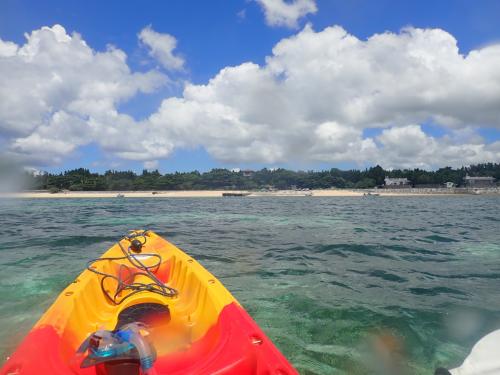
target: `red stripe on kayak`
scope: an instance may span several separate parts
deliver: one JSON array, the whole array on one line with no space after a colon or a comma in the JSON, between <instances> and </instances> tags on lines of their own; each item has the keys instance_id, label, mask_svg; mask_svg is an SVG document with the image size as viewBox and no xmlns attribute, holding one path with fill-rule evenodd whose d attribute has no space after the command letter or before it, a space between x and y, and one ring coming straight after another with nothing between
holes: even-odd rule
<instances>
[{"instance_id":1,"label":"red stripe on kayak","mask_svg":"<svg viewBox=\"0 0 500 375\"><path fill-rule=\"evenodd\" d=\"M158 358L154 367L157 374L174 375L186 374L249 375L297 375L297 371L293 368L247 313L236 303L229 304L221 311L217 324L209 329L204 337L191 345L190 349L185 352L166 355ZM94 367L83 369L79 368L80 359L74 358L68 362L66 353L76 351L77 348L70 348L69 343L64 341L50 325L32 330L0 371L1 375L23 374L28 375L36 374L45 375L53 374L68 375L72 374L93 375L97 372Z\"/></svg>"},{"instance_id":2,"label":"red stripe on kayak","mask_svg":"<svg viewBox=\"0 0 500 375\"><path fill-rule=\"evenodd\" d=\"M275 375L289 375L298 374L242 307L233 302L223 309L215 326L211 328L203 338L193 344L189 351L158 358L155 367L159 374L170 374L174 375L187 374L242 374Z\"/></svg>"}]
</instances>

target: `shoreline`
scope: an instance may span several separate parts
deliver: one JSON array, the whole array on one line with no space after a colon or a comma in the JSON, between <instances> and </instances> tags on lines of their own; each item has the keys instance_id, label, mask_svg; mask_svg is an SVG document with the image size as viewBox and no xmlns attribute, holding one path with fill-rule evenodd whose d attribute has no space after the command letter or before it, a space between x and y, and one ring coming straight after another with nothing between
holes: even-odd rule
<instances>
[{"instance_id":1,"label":"shoreline","mask_svg":"<svg viewBox=\"0 0 500 375\"><path fill-rule=\"evenodd\" d=\"M281 190L266 192L258 192L234 190L194 190L172 191L83 191L67 191L56 193L51 193L47 191L31 191L12 193L0 193L0 198L6 198L35 199L39 198L48 199L61 199L84 198L88 199L97 198L114 198L118 199L123 198L211 198L222 197L224 193L246 193L245 198L270 197L360 197L364 197L366 193L376 194L366 198L374 198L388 196L443 196L488 195L500 195L499 189L479 191L481 190L469 191L461 190L437 189L433 190L413 188L411 189L385 190L327 189L302 191L298 190ZM227 199L234 199L234 197L227 197Z\"/></svg>"}]
</instances>

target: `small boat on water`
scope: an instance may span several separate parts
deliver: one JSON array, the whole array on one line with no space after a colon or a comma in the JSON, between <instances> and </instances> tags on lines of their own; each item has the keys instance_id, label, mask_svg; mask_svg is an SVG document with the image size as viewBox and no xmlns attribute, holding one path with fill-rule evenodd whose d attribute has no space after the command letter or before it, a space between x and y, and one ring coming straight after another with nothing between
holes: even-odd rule
<instances>
[{"instance_id":1,"label":"small boat on water","mask_svg":"<svg viewBox=\"0 0 500 375\"><path fill-rule=\"evenodd\" d=\"M87 268L65 288L52 305L30 331L0 371L1 375L14 374L74 374L119 375L160 374L170 375L191 374L244 374L289 375L297 372L219 280L183 251L151 231L133 231L98 258L89 262Z\"/></svg>"},{"instance_id":2,"label":"small boat on water","mask_svg":"<svg viewBox=\"0 0 500 375\"><path fill-rule=\"evenodd\" d=\"M116 197L119 198L123 198L126 196L124 194L120 193L119 194L118 193Z\"/></svg>"},{"instance_id":3,"label":"small boat on water","mask_svg":"<svg viewBox=\"0 0 500 375\"><path fill-rule=\"evenodd\" d=\"M224 197L243 197L248 196L252 193L246 192L223 192L222 195Z\"/></svg>"},{"instance_id":4,"label":"small boat on water","mask_svg":"<svg viewBox=\"0 0 500 375\"><path fill-rule=\"evenodd\" d=\"M380 194L379 193L367 192L368 193L364 193L363 196L368 197L373 197L380 196Z\"/></svg>"}]
</instances>

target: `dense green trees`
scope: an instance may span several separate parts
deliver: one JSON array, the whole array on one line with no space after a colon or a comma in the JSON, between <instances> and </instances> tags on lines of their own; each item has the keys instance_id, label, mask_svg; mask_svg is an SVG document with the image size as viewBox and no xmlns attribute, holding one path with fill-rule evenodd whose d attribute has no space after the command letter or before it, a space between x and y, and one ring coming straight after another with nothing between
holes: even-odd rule
<instances>
[{"instance_id":1,"label":"dense green trees","mask_svg":"<svg viewBox=\"0 0 500 375\"><path fill-rule=\"evenodd\" d=\"M283 169L270 170L264 169L251 173L235 172L225 169L214 169L208 172L201 173L197 171L190 172L161 174L156 170L150 171L144 170L141 175L130 171L108 171L103 174L93 173L87 169L81 168L58 174L42 174L34 175L26 172L25 179L25 189L67 189L76 191L131 190L186 190L209 189L256 189L267 188L288 189L292 187L318 189L334 187L341 188L369 188L383 185L385 177L407 177L414 186L431 185L441 185L449 181L461 186L466 173L473 176L492 176L500 180L500 163L486 163L456 169L449 167L441 168L435 171L427 171L420 169L391 170L387 171L378 165L364 170L350 170L344 171L334 168L323 171L294 171Z\"/></svg>"}]
</instances>

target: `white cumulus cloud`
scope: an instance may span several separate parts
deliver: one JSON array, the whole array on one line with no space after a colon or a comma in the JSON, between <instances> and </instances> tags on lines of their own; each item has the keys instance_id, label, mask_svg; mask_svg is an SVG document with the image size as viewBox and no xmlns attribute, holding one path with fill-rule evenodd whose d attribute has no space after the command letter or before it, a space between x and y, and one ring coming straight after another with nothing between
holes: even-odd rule
<instances>
[{"instance_id":1,"label":"white cumulus cloud","mask_svg":"<svg viewBox=\"0 0 500 375\"><path fill-rule=\"evenodd\" d=\"M96 141L104 146L112 142L120 143L120 131L122 121L114 121L124 116L117 113L116 106L134 96L139 92L150 93L166 82L166 76L154 70L143 73L133 73L127 65L125 52L111 46L106 51L98 52L91 49L78 33L68 34L62 26L56 25L52 27L43 27L26 35L26 44L19 46L11 42L0 41L0 135L11 140L8 153L30 162L42 164L58 163L78 146Z\"/></svg>"},{"instance_id":2,"label":"white cumulus cloud","mask_svg":"<svg viewBox=\"0 0 500 375\"><path fill-rule=\"evenodd\" d=\"M472 162L500 160L499 150L485 144L475 132L478 125L500 127L500 109L495 103L500 103L500 75L495 68L500 62L500 46L493 45L464 55L460 54L455 39L447 32L437 29L407 29L398 34L388 33L374 35L364 42L337 26L317 32L307 25L300 33L277 43L264 66L248 63L223 69L205 85L187 85L182 98L168 98L148 121L157 131L180 147L202 145L217 159L227 162L256 162L273 163L308 160L337 162L342 161L364 164L382 163L393 166L420 166L459 165ZM456 137L430 137L417 125L431 120L455 133L462 128L470 129L468 137L460 140ZM364 128L378 128L386 129L380 137L363 137Z\"/></svg>"},{"instance_id":3,"label":"white cumulus cloud","mask_svg":"<svg viewBox=\"0 0 500 375\"><path fill-rule=\"evenodd\" d=\"M480 163L486 161L500 161L500 142L494 142L490 144L484 144L484 142L476 142L456 143L448 136L437 138L427 135L419 125L409 125L402 127L385 129L377 139L382 145L378 159L379 163L389 168L401 167L406 168L418 167L427 169L439 166L459 166Z\"/></svg>"},{"instance_id":4,"label":"white cumulus cloud","mask_svg":"<svg viewBox=\"0 0 500 375\"><path fill-rule=\"evenodd\" d=\"M313 14L317 12L317 6L315 0L256 0L263 10L267 24L271 26L283 26L291 28L298 28L298 20L309 14Z\"/></svg>"},{"instance_id":5,"label":"white cumulus cloud","mask_svg":"<svg viewBox=\"0 0 500 375\"><path fill-rule=\"evenodd\" d=\"M139 39L149 50L149 54L159 62L165 69L172 70L181 70L184 64L184 59L174 54L173 50L177 47L177 42L176 38L169 34L155 32L149 25L143 29L138 35Z\"/></svg>"}]
</instances>

